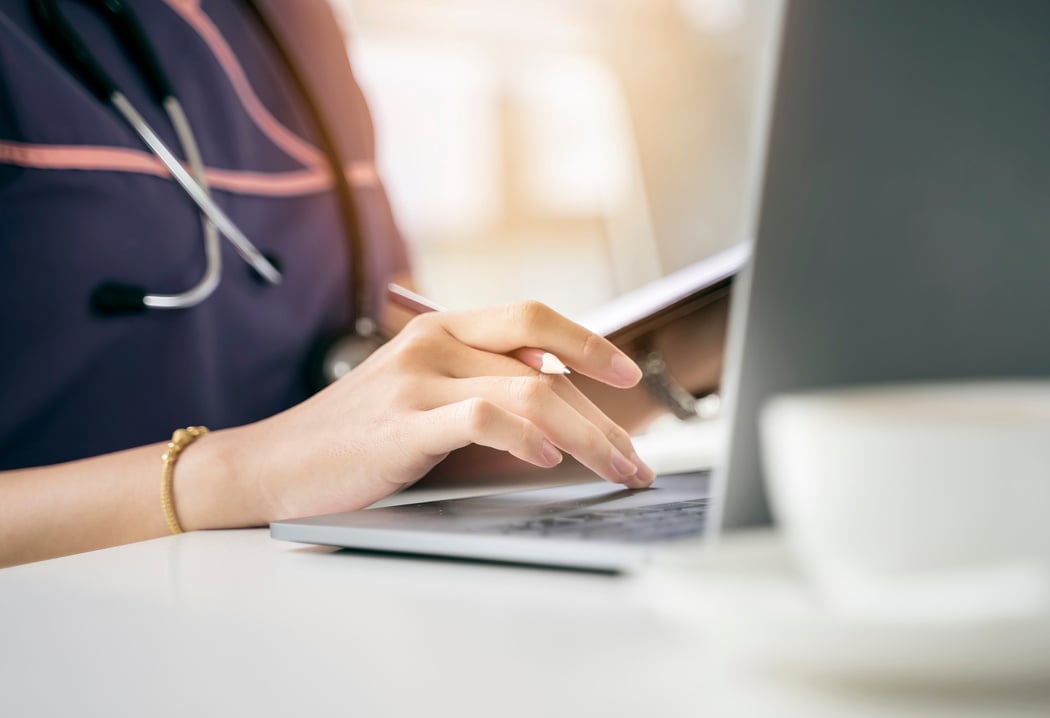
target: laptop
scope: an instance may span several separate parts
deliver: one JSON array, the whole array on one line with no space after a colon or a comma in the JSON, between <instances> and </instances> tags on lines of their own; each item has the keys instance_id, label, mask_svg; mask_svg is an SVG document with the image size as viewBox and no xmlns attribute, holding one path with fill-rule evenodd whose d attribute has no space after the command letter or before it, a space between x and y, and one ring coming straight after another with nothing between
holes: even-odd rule
<instances>
[{"instance_id":1,"label":"laptop","mask_svg":"<svg viewBox=\"0 0 1050 718\"><path fill-rule=\"evenodd\" d=\"M273 538L369 550L612 571L631 570L670 542L772 521L763 488L756 418L765 400L778 393L823 387L974 378L1022 378L1050 376L1050 60L1050 2L1025 0L991 3L975 0L880 1L794 0L784 10L765 144L765 170L750 260L733 282L723 397L730 431L727 452L714 470L658 477L652 489L635 491L599 482L276 522L270 527Z\"/></svg>"}]
</instances>

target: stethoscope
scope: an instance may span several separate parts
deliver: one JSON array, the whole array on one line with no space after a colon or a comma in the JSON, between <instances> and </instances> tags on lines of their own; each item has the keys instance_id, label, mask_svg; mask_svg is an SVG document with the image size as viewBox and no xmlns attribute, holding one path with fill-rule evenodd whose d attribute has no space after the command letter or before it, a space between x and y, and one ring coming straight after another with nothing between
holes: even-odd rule
<instances>
[{"instance_id":1,"label":"stethoscope","mask_svg":"<svg viewBox=\"0 0 1050 718\"><path fill-rule=\"evenodd\" d=\"M165 109L189 165L187 170L111 79L58 8L57 0L29 0L33 16L43 35L69 67L70 72L103 102L113 107L158 158L197 207L201 216L207 269L197 284L182 292L171 294L152 293L133 285L106 281L93 291L90 305L103 315L125 314L150 309L186 309L200 304L216 290L221 280L222 264L218 235L226 236L243 260L266 282L275 286L283 279L280 270L244 234L212 198L193 131L163 69L135 14L123 0L85 0L103 16L134 64L140 68L153 98ZM356 318L352 332L329 338L313 351L310 381L318 388L342 376L370 355L383 341L368 310L370 301L364 257L364 245L358 231L353 199L344 174L336 163L335 174L350 241ZM285 59L322 134L330 161L334 155L333 143L293 64ZM280 53L280 44L273 38Z\"/></svg>"}]
</instances>

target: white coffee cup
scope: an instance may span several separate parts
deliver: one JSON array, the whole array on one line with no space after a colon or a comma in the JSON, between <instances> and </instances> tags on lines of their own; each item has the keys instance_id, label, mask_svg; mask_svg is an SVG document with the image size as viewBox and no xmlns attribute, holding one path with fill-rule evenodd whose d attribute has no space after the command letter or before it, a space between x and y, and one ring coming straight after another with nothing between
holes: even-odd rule
<instances>
[{"instance_id":1,"label":"white coffee cup","mask_svg":"<svg viewBox=\"0 0 1050 718\"><path fill-rule=\"evenodd\" d=\"M906 618L968 618L1050 611L1050 381L1000 381L882 386L821 391L775 397L764 406L760 419L766 481L776 520L798 560L830 607L845 612Z\"/></svg>"}]
</instances>

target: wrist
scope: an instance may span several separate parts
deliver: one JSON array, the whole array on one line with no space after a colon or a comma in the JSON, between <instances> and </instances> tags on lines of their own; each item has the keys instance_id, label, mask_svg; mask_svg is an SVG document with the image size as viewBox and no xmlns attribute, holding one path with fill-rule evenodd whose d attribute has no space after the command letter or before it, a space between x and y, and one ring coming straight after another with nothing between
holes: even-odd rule
<instances>
[{"instance_id":1,"label":"wrist","mask_svg":"<svg viewBox=\"0 0 1050 718\"><path fill-rule=\"evenodd\" d=\"M637 363L642 370L641 385L645 388L652 399L663 409L670 412L678 419L686 420L697 416L696 401L694 397L676 378L669 368L664 354L656 345L650 335L641 341L635 355Z\"/></svg>"},{"instance_id":2,"label":"wrist","mask_svg":"<svg viewBox=\"0 0 1050 718\"><path fill-rule=\"evenodd\" d=\"M243 427L213 432L201 437L180 457L175 470L173 487L175 510L184 531L207 529L232 528L264 525L266 513L262 510L259 492L246 483L240 447L243 443Z\"/></svg>"},{"instance_id":3,"label":"wrist","mask_svg":"<svg viewBox=\"0 0 1050 718\"><path fill-rule=\"evenodd\" d=\"M723 299L656 329L646 338L649 344L662 354L669 374L687 391L695 397L700 397L717 390L721 379L728 307L728 301Z\"/></svg>"}]
</instances>

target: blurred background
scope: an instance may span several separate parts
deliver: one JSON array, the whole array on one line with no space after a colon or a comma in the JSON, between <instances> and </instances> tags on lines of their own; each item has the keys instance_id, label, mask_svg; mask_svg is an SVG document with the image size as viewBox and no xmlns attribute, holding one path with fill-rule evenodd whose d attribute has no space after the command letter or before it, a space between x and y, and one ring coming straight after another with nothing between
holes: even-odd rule
<instances>
[{"instance_id":1,"label":"blurred background","mask_svg":"<svg viewBox=\"0 0 1050 718\"><path fill-rule=\"evenodd\" d=\"M456 308L535 297L572 316L750 236L764 141L764 122L781 8L781 0L332 0L342 23L359 80L369 100L376 123L379 167L413 256L419 287L440 303Z\"/></svg>"}]
</instances>

